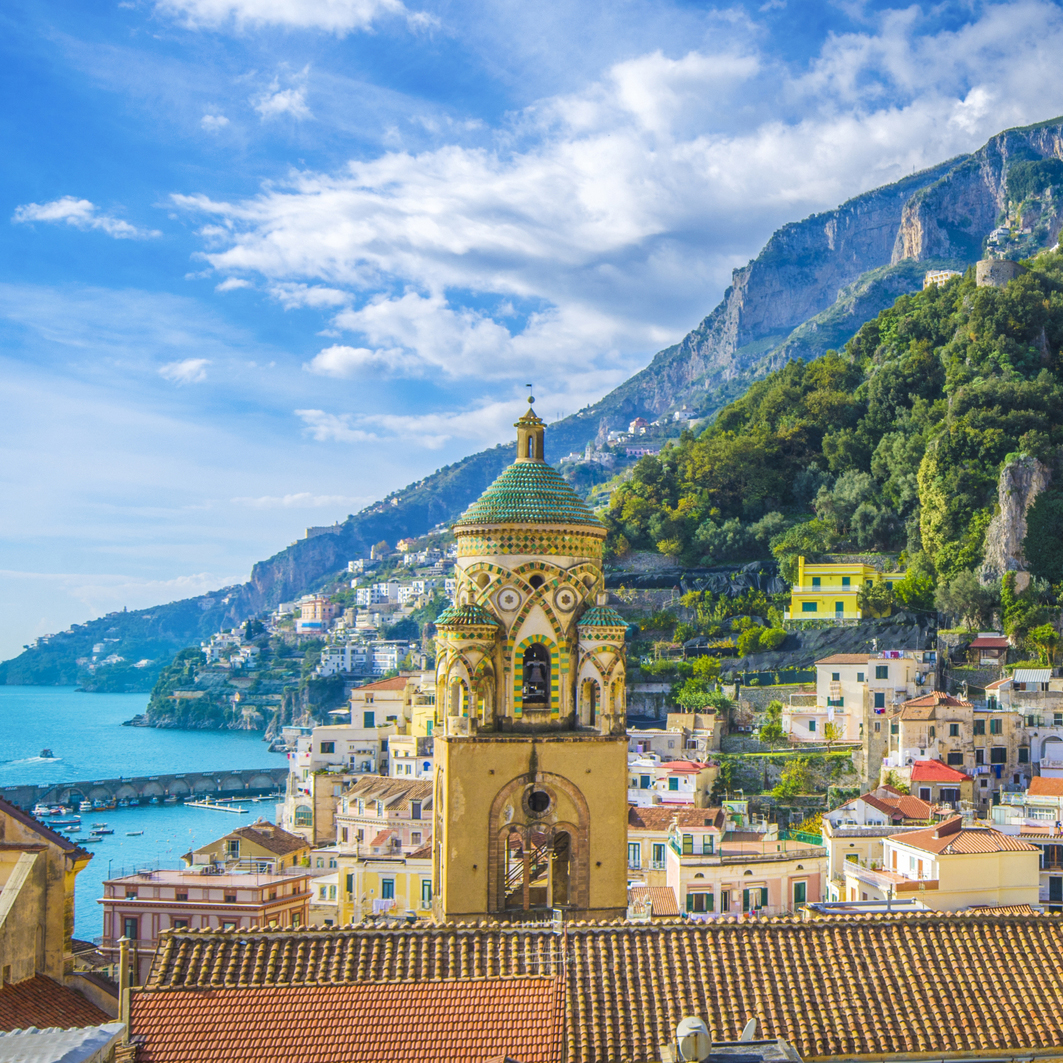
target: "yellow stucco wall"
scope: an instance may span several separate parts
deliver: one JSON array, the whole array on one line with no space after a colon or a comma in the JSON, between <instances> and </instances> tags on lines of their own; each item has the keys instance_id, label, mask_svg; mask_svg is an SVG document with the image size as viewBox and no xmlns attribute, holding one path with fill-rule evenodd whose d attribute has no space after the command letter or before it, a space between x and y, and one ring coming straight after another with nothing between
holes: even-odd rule
<instances>
[{"instance_id":1,"label":"yellow stucco wall","mask_svg":"<svg viewBox=\"0 0 1063 1063\"><path fill-rule=\"evenodd\" d=\"M840 615L844 619L859 619L862 614L857 603L857 594L868 581L874 584L882 582L895 583L905 577L901 572L883 573L873 566L856 563L830 563L816 564L806 563L803 555L798 562L798 579L791 593L790 618L795 620L820 618L831 619ZM817 609L805 611L805 603L814 604ZM818 587L812 582L819 579ZM838 604L842 606L841 610L836 609Z\"/></svg>"}]
</instances>

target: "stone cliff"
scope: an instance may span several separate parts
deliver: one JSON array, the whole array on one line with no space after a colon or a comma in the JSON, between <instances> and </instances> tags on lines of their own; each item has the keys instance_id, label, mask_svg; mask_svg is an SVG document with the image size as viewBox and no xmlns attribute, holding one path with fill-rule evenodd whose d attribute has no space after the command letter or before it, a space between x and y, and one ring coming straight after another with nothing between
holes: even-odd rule
<instances>
[{"instance_id":1,"label":"stone cliff","mask_svg":"<svg viewBox=\"0 0 1063 1063\"><path fill-rule=\"evenodd\" d=\"M999 580L1007 571L1014 571L1026 578L1016 580L1016 590L1022 590L1029 583L1023 547L1027 532L1027 512L1040 493L1046 489L1051 481L1051 471L1036 458L1027 456L1015 459L1004 466L1000 474L998 486L998 511L987 528L985 542L985 559L980 572L980 581L985 584Z\"/></svg>"}]
</instances>

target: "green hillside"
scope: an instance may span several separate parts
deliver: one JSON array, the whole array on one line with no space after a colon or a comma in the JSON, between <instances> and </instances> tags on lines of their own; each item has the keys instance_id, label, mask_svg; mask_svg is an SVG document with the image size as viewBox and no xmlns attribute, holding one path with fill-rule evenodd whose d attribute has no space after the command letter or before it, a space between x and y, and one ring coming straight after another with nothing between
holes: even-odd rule
<instances>
[{"instance_id":1,"label":"green hillside","mask_svg":"<svg viewBox=\"0 0 1063 1063\"><path fill-rule=\"evenodd\" d=\"M1025 551L1038 582L1028 597L1055 600L1047 586L1063 582L1059 516L1063 511L1063 418L1063 254L1056 249L1028 262L1028 270L1004 288L976 287L973 270L946 285L903 296L864 325L844 347L811 362L793 361L756 383L697 437L689 433L656 457L643 458L612 494L608 517L611 551L620 557L632 548L656 550L690 566L776 555L786 576L796 555L840 550L901 552L910 574L897 590L901 603L924 609L948 601L949 591L970 586L970 574L982 561L985 530L994 512L1000 468L1019 453L1039 458L1056 477L1031 510Z\"/></svg>"}]
</instances>

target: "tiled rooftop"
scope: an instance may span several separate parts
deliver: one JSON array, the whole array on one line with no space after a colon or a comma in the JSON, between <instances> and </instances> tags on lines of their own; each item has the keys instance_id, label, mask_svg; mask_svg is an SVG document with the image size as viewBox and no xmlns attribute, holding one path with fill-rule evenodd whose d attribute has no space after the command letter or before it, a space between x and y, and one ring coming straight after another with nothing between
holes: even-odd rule
<instances>
[{"instance_id":1,"label":"tiled rooftop","mask_svg":"<svg viewBox=\"0 0 1063 1063\"><path fill-rule=\"evenodd\" d=\"M446 608L435 620L436 626L482 626L497 627L499 623L498 619L485 608L473 603Z\"/></svg>"},{"instance_id":2,"label":"tiled rooftop","mask_svg":"<svg viewBox=\"0 0 1063 1063\"><path fill-rule=\"evenodd\" d=\"M920 782L961 782L971 780L970 776L949 766L938 760L923 760L914 762L911 772L911 779L913 783Z\"/></svg>"},{"instance_id":3,"label":"tiled rooftop","mask_svg":"<svg viewBox=\"0 0 1063 1063\"><path fill-rule=\"evenodd\" d=\"M725 817L721 808L703 809L660 805L641 807L630 805L628 815L628 829L642 830L667 831L674 821L679 827L714 827L722 830L725 824Z\"/></svg>"},{"instance_id":4,"label":"tiled rooftop","mask_svg":"<svg viewBox=\"0 0 1063 1063\"><path fill-rule=\"evenodd\" d=\"M1038 852L1038 847L1015 836L1004 834L994 829L985 827L972 828L963 826L961 817L957 816L921 831L907 832L896 840L901 844L940 855L988 853L1011 851Z\"/></svg>"},{"instance_id":5,"label":"tiled rooftop","mask_svg":"<svg viewBox=\"0 0 1063 1063\"><path fill-rule=\"evenodd\" d=\"M136 1063L353 1063L476 1063L494 1056L509 1055L525 1063L560 1063L562 981L554 977L465 981L274 986L255 989L210 990L193 993L134 993L130 1029L139 1043Z\"/></svg>"},{"instance_id":6,"label":"tiled rooftop","mask_svg":"<svg viewBox=\"0 0 1063 1063\"><path fill-rule=\"evenodd\" d=\"M344 793L343 798L366 801L368 810L370 801L383 800L386 810L392 811L406 808L411 800L420 800L424 809L431 808L432 783L422 780L410 780L373 776L367 776L354 781Z\"/></svg>"},{"instance_id":7,"label":"tiled rooftop","mask_svg":"<svg viewBox=\"0 0 1063 1063\"><path fill-rule=\"evenodd\" d=\"M1035 776L1030 781L1027 795L1059 797L1063 796L1063 778L1053 778L1042 776Z\"/></svg>"},{"instance_id":8,"label":"tiled rooftop","mask_svg":"<svg viewBox=\"0 0 1063 1063\"><path fill-rule=\"evenodd\" d=\"M526 461L515 463L504 470L485 492L454 524L455 530L470 527L505 524L568 524L583 525L604 531L604 526L571 487L553 467L541 461Z\"/></svg>"},{"instance_id":9,"label":"tiled rooftop","mask_svg":"<svg viewBox=\"0 0 1063 1063\"><path fill-rule=\"evenodd\" d=\"M304 837L291 833L276 825L262 820L244 827L238 828L223 837L228 838L238 838L254 843L280 857L308 847L308 843Z\"/></svg>"},{"instance_id":10,"label":"tiled rooftop","mask_svg":"<svg viewBox=\"0 0 1063 1063\"><path fill-rule=\"evenodd\" d=\"M859 654L853 654L837 653L816 661L815 665L848 665L867 664L871 656L867 653Z\"/></svg>"},{"instance_id":11,"label":"tiled rooftop","mask_svg":"<svg viewBox=\"0 0 1063 1063\"><path fill-rule=\"evenodd\" d=\"M231 933L164 932L146 991L134 993L134 1034L150 1019L152 1030L183 1030L201 1014L204 1037L259 993L266 1004L248 1013L242 1032L265 1030L270 1038L321 1037L356 1012L352 997L332 996L333 987L382 982L395 988L394 1007L409 1021L420 1013L418 991L424 983L472 983L470 996L445 1005L442 996L431 998L432 1026L458 1018L480 990L492 996L494 980L563 976L564 1042L568 1063L653 1060L683 1015L701 1015L717 1041L737 1040L747 1019L756 1018L760 1037L787 1039L803 1057L980 1054L1063 1048L1063 983L1058 976L1058 957L1063 951L1063 919L1051 915L931 914L825 916L806 923L792 918L720 919L707 924L570 924L563 935L546 928L492 926ZM521 1046L501 1045L470 1060L506 1053L524 1061ZM171 1056L175 1063L246 1056ZM304 1056L308 1063L333 1058ZM542 1024L541 1006L533 1022Z\"/></svg>"},{"instance_id":12,"label":"tiled rooftop","mask_svg":"<svg viewBox=\"0 0 1063 1063\"><path fill-rule=\"evenodd\" d=\"M66 1028L96 1026L110 1022L111 1018L77 992L45 976L40 975L19 982L6 984L0 987L0 1030L5 1031L35 1027L40 1029L52 1027Z\"/></svg>"},{"instance_id":13,"label":"tiled rooftop","mask_svg":"<svg viewBox=\"0 0 1063 1063\"><path fill-rule=\"evenodd\" d=\"M678 917L680 912L674 890L669 886L661 887L634 886L628 889L628 901L629 905L636 901L650 900L653 916L669 916Z\"/></svg>"},{"instance_id":14,"label":"tiled rooftop","mask_svg":"<svg viewBox=\"0 0 1063 1063\"><path fill-rule=\"evenodd\" d=\"M627 621L613 608L606 606L595 606L585 612L578 621L578 627L626 627Z\"/></svg>"}]
</instances>

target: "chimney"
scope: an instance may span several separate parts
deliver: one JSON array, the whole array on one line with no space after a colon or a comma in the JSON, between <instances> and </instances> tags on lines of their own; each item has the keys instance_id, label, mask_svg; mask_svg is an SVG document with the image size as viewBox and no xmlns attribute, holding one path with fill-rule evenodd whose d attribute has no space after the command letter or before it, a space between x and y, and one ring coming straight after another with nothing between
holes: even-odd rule
<instances>
[{"instance_id":1,"label":"chimney","mask_svg":"<svg viewBox=\"0 0 1063 1063\"><path fill-rule=\"evenodd\" d=\"M935 839L940 839L960 832L962 828L962 816L955 816L939 824L934 834Z\"/></svg>"}]
</instances>

